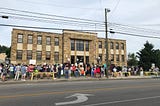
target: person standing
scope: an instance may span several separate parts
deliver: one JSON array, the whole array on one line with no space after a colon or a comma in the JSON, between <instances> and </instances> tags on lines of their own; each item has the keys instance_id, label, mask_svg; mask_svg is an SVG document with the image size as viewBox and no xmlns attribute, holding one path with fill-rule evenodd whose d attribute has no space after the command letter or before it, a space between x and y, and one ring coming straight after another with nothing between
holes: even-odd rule
<instances>
[{"instance_id":1,"label":"person standing","mask_svg":"<svg viewBox=\"0 0 160 106\"><path fill-rule=\"evenodd\" d=\"M21 70L22 77L21 78L22 81L25 81L26 77L26 73L27 69L26 65L22 65Z\"/></svg>"},{"instance_id":2,"label":"person standing","mask_svg":"<svg viewBox=\"0 0 160 106\"><path fill-rule=\"evenodd\" d=\"M19 80L19 78L21 71L21 67L19 63L15 68L15 76L14 80Z\"/></svg>"}]
</instances>

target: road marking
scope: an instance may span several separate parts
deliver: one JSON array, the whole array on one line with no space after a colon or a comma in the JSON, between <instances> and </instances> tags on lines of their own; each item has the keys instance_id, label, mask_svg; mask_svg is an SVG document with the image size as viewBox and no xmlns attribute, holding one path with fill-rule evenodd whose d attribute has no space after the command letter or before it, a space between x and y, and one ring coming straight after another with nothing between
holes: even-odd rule
<instances>
[{"instance_id":1,"label":"road marking","mask_svg":"<svg viewBox=\"0 0 160 106\"><path fill-rule=\"evenodd\" d=\"M118 101L114 101L101 103L94 104L84 105L82 106L93 106L106 105L111 104L122 103L127 102L138 101L142 100L153 99L160 98L160 96L155 96L151 97L147 97L141 98L131 99Z\"/></svg>"},{"instance_id":2,"label":"road marking","mask_svg":"<svg viewBox=\"0 0 160 106\"><path fill-rule=\"evenodd\" d=\"M85 92L89 92L104 91L118 90L122 89L137 88L144 88L149 87L147 88L155 86L154 87L160 86L160 84L155 84L157 85L147 85L133 86L120 87L108 88L101 88L89 89L75 90L69 90L61 91L47 92L34 93L30 94L24 94L10 95L1 95L0 98L1 99L13 98L20 97L24 97L37 96L46 95L61 94L70 93Z\"/></svg>"},{"instance_id":3,"label":"road marking","mask_svg":"<svg viewBox=\"0 0 160 106\"><path fill-rule=\"evenodd\" d=\"M54 104L58 106L63 105L68 105L80 103L84 102L88 100L88 97L86 96L94 96L90 94L86 94L76 93L72 95L65 98L77 97L77 99L73 101L65 102L56 103Z\"/></svg>"}]
</instances>

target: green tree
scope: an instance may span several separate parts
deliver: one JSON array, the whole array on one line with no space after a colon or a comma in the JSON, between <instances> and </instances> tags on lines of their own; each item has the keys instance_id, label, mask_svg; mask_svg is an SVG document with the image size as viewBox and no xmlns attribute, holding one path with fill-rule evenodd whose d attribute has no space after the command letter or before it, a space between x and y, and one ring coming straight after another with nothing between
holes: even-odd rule
<instances>
[{"instance_id":1,"label":"green tree","mask_svg":"<svg viewBox=\"0 0 160 106\"><path fill-rule=\"evenodd\" d=\"M7 57L10 58L10 55L11 47L9 47L2 45L4 46L0 45L0 53L6 53Z\"/></svg>"},{"instance_id":2,"label":"green tree","mask_svg":"<svg viewBox=\"0 0 160 106\"><path fill-rule=\"evenodd\" d=\"M144 48L142 49L138 52L137 51L137 56L139 59L138 65L142 67L143 67L144 70L149 70L151 68L151 64L153 63L157 64L154 62L156 61L155 58L156 58L155 53L156 53L158 52L153 49L154 47L154 45L149 43L148 41L144 44Z\"/></svg>"},{"instance_id":3,"label":"green tree","mask_svg":"<svg viewBox=\"0 0 160 106\"><path fill-rule=\"evenodd\" d=\"M134 53L130 53L128 54L128 58L127 62L128 66L131 66L129 67L133 66L137 66L138 65L138 61L136 55Z\"/></svg>"}]
</instances>

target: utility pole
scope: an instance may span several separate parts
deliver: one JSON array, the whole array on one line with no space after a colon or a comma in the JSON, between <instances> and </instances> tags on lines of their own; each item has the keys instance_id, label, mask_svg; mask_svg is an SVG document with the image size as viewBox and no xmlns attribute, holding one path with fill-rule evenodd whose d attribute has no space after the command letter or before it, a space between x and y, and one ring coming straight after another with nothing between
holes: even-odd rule
<instances>
[{"instance_id":1,"label":"utility pole","mask_svg":"<svg viewBox=\"0 0 160 106\"><path fill-rule=\"evenodd\" d=\"M106 40L105 40L106 54L106 75L107 79L109 77L108 74L109 76L108 69L108 61L109 63L108 58L108 31L107 18L107 13L111 11L110 10L105 8L105 31L106 37L105 35Z\"/></svg>"}]
</instances>

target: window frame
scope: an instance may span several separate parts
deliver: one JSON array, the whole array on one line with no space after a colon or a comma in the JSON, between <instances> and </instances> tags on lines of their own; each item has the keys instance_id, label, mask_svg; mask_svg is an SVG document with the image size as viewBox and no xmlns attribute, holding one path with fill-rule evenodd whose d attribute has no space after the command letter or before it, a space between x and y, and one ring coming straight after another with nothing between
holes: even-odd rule
<instances>
[{"instance_id":1,"label":"window frame","mask_svg":"<svg viewBox=\"0 0 160 106\"><path fill-rule=\"evenodd\" d=\"M75 40L71 39L71 51L74 51L75 49Z\"/></svg>"},{"instance_id":2,"label":"window frame","mask_svg":"<svg viewBox=\"0 0 160 106\"><path fill-rule=\"evenodd\" d=\"M55 37L54 42L55 40L55 44L53 45L58 46L59 46L59 38L57 37Z\"/></svg>"},{"instance_id":3,"label":"window frame","mask_svg":"<svg viewBox=\"0 0 160 106\"><path fill-rule=\"evenodd\" d=\"M33 44L33 35L32 34L28 34L27 39L27 43L29 44Z\"/></svg>"},{"instance_id":4,"label":"window frame","mask_svg":"<svg viewBox=\"0 0 160 106\"><path fill-rule=\"evenodd\" d=\"M51 51L46 51L46 60L51 60Z\"/></svg>"},{"instance_id":5,"label":"window frame","mask_svg":"<svg viewBox=\"0 0 160 106\"><path fill-rule=\"evenodd\" d=\"M38 45L42 45L42 37L43 36L39 35L37 37L37 43ZM40 38L40 39L39 40L39 38Z\"/></svg>"},{"instance_id":6,"label":"window frame","mask_svg":"<svg viewBox=\"0 0 160 106\"><path fill-rule=\"evenodd\" d=\"M33 59L32 58L32 50L27 50L27 60Z\"/></svg>"},{"instance_id":7,"label":"window frame","mask_svg":"<svg viewBox=\"0 0 160 106\"><path fill-rule=\"evenodd\" d=\"M48 36L46 38L46 45L51 45L51 38L52 37Z\"/></svg>"},{"instance_id":8,"label":"window frame","mask_svg":"<svg viewBox=\"0 0 160 106\"><path fill-rule=\"evenodd\" d=\"M19 34L21 33L17 34L17 43L23 43L23 34Z\"/></svg>"},{"instance_id":9,"label":"window frame","mask_svg":"<svg viewBox=\"0 0 160 106\"><path fill-rule=\"evenodd\" d=\"M16 59L18 60L22 60L23 51L21 50L17 50L16 55Z\"/></svg>"},{"instance_id":10,"label":"window frame","mask_svg":"<svg viewBox=\"0 0 160 106\"><path fill-rule=\"evenodd\" d=\"M42 51L36 51L36 60L42 60Z\"/></svg>"},{"instance_id":11,"label":"window frame","mask_svg":"<svg viewBox=\"0 0 160 106\"><path fill-rule=\"evenodd\" d=\"M54 60L55 62L59 62L59 52L54 52Z\"/></svg>"}]
</instances>

